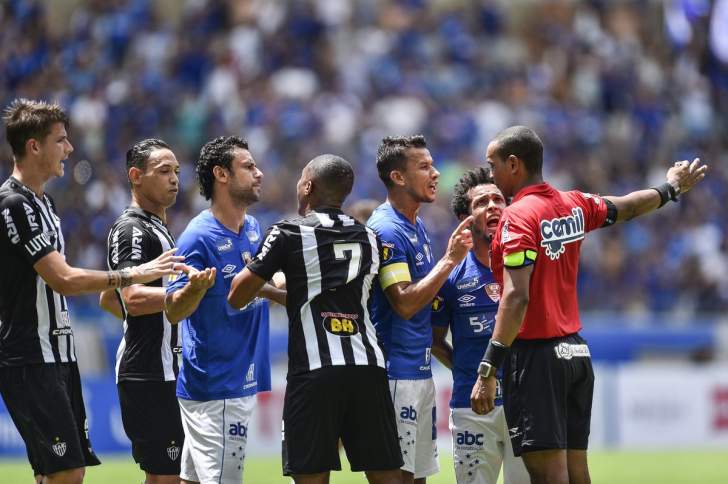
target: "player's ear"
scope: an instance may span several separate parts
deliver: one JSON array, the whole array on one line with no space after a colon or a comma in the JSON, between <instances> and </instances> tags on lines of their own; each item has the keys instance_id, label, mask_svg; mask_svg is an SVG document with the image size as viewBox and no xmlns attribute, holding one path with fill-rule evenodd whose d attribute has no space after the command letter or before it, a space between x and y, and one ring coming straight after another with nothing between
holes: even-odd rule
<instances>
[{"instance_id":1,"label":"player's ear","mask_svg":"<svg viewBox=\"0 0 728 484\"><path fill-rule=\"evenodd\" d=\"M228 175L228 171L223 167L219 165L215 165L213 168L212 173L214 178L219 181L223 182L227 182Z\"/></svg>"},{"instance_id":2,"label":"player's ear","mask_svg":"<svg viewBox=\"0 0 728 484\"><path fill-rule=\"evenodd\" d=\"M26 153L36 155L40 153L41 149L41 143L35 138L30 138L26 141L25 145Z\"/></svg>"},{"instance_id":3,"label":"player's ear","mask_svg":"<svg viewBox=\"0 0 728 484\"><path fill-rule=\"evenodd\" d=\"M390 180L396 185L400 186L404 186L405 183L403 173L398 170L391 170L389 176Z\"/></svg>"},{"instance_id":4,"label":"player's ear","mask_svg":"<svg viewBox=\"0 0 728 484\"><path fill-rule=\"evenodd\" d=\"M128 176L129 180L132 185L137 185L143 174L142 170L136 167L132 166L129 170L128 172Z\"/></svg>"}]
</instances>

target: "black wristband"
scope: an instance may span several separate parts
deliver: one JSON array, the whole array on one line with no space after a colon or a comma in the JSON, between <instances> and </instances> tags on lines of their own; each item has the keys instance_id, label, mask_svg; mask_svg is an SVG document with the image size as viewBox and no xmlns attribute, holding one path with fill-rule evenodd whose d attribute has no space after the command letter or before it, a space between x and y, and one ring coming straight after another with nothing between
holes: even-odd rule
<instances>
[{"instance_id":1,"label":"black wristband","mask_svg":"<svg viewBox=\"0 0 728 484\"><path fill-rule=\"evenodd\" d=\"M678 192L670 183L666 182L661 185L657 187L652 187L652 189L656 190L660 196L661 200L660 205L657 207L659 208L665 205L670 200L674 201L678 201Z\"/></svg>"},{"instance_id":2,"label":"black wristband","mask_svg":"<svg viewBox=\"0 0 728 484\"><path fill-rule=\"evenodd\" d=\"M499 342L495 341L491 339L486 350L484 355L482 361L489 363L496 368L501 368L504 362L510 351L510 347L508 347Z\"/></svg>"}]
</instances>

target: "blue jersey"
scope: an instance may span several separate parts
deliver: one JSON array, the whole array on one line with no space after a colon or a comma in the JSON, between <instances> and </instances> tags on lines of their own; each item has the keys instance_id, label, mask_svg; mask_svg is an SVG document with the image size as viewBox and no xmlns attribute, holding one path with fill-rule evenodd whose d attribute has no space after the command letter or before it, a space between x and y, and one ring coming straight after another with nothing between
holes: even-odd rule
<instances>
[{"instance_id":1,"label":"blue jersey","mask_svg":"<svg viewBox=\"0 0 728 484\"><path fill-rule=\"evenodd\" d=\"M394 283L405 281L415 282L425 277L434 266L430 240L422 221L417 217L415 226L403 215L397 211L387 202L379 206L372 214L367 225L375 231L381 240L382 248L380 259L379 284L375 284L372 306L372 319L377 331L378 338L382 343L386 354L389 379L425 379L431 377L431 309L428 305L408 320L403 319L393 310L382 289Z\"/></svg>"},{"instance_id":2,"label":"blue jersey","mask_svg":"<svg viewBox=\"0 0 728 484\"><path fill-rule=\"evenodd\" d=\"M232 232L215 219L209 210L205 210L191 220L178 240L178 255L185 255L185 263L199 270L209 267L218 269L214 285L208 289L195 311L186 319L180 322L182 326L182 364L177 382L177 394L180 398L201 401L215 400L253 395L260 391L270 390L269 325L268 301L257 298L244 308L236 309L228 304L227 297L232 279L245 265L256 252L261 240L261 233L257 220L246 214L244 225L239 234ZM169 293L182 288L188 280L184 274L167 287Z\"/></svg>"},{"instance_id":3,"label":"blue jersey","mask_svg":"<svg viewBox=\"0 0 728 484\"><path fill-rule=\"evenodd\" d=\"M434 300L432 306L432 322L434 326L449 327L452 335L453 357L453 389L450 408L470 408L470 396L477 377L477 369L493 332L500 293L500 285L494 280L491 270L479 262L471 250L464 260L454 269ZM501 374L499 370L498 376L498 386L495 404L501 406Z\"/></svg>"}]
</instances>

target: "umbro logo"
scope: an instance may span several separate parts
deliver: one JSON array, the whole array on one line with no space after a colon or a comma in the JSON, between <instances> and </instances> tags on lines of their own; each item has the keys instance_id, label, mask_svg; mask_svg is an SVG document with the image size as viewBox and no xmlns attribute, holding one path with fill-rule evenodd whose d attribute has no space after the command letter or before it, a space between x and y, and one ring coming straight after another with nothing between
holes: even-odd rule
<instances>
[{"instance_id":1,"label":"umbro logo","mask_svg":"<svg viewBox=\"0 0 728 484\"><path fill-rule=\"evenodd\" d=\"M423 254L418 252L416 256L416 260L419 262L423 260L424 256Z\"/></svg>"},{"instance_id":2,"label":"umbro logo","mask_svg":"<svg viewBox=\"0 0 728 484\"><path fill-rule=\"evenodd\" d=\"M473 301L476 297L470 294L466 294L458 298L458 301L465 303L469 303Z\"/></svg>"},{"instance_id":3,"label":"umbro logo","mask_svg":"<svg viewBox=\"0 0 728 484\"><path fill-rule=\"evenodd\" d=\"M224 277L226 279L236 276L235 275L236 266L232 264L228 264L222 268L222 272L225 274Z\"/></svg>"}]
</instances>

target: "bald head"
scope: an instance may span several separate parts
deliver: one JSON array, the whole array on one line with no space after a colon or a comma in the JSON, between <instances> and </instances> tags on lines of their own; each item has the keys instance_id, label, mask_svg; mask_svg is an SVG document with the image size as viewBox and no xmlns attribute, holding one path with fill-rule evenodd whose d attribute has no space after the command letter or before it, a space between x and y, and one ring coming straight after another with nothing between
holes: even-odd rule
<instances>
[{"instance_id":1,"label":"bald head","mask_svg":"<svg viewBox=\"0 0 728 484\"><path fill-rule=\"evenodd\" d=\"M308 178L313 183L314 189L320 201L329 204L341 205L352 190L354 179L354 174L353 169L348 161L338 156L331 154L323 154L312 159L305 168L308 172Z\"/></svg>"},{"instance_id":2,"label":"bald head","mask_svg":"<svg viewBox=\"0 0 728 484\"><path fill-rule=\"evenodd\" d=\"M543 159L543 146L542 142L536 133L531 129L525 126L511 126L498 133L492 142L494 144L495 152L504 160L513 155L523 161L529 173L539 175L541 174Z\"/></svg>"}]
</instances>

